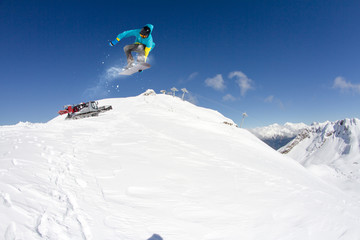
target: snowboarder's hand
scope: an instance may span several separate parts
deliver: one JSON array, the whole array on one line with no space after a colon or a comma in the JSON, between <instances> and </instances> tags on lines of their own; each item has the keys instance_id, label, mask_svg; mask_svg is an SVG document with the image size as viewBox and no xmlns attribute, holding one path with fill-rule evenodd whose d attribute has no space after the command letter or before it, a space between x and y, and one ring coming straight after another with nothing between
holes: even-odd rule
<instances>
[{"instance_id":1,"label":"snowboarder's hand","mask_svg":"<svg viewBox=\"0 0 360 240\"><path fill-rule=\"evenodd\" d=\"M116 45L111 41L109 41L109 45L112 46Z\"/></svg>"}]
</instances>

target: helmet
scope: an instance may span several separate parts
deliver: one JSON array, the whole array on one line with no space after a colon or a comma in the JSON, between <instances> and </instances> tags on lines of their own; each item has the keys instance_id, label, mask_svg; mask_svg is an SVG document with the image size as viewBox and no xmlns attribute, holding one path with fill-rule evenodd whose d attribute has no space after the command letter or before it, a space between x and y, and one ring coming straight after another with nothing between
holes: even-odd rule
<instances>
[{"instance_id":1,"label":"helmet","mask_svg":"<svg viewBox=\"0 0 360 240\"><path fill-rule=\"evenodd\" d=\"M143 38L147 38L149 35L151 31L149 27L147 26L146 26L142 28L140 32L141 37Z\"/></svg>"}]
</instances>

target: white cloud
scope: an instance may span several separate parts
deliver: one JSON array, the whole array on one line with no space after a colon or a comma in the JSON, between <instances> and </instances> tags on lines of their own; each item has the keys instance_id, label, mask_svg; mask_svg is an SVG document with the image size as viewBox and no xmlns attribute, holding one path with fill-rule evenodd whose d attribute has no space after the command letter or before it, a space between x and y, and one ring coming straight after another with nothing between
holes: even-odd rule
<instances>
[{"instance_id":1,"label":"white cloud","mask_svg":"<svg viewBox=\"0 0 360 240\"><path fill-rule=\"evenodd\" d=\"M265 103L272 103L277 104L279 108L284 109L284 105L281 100L280 100L273 95L271 95L266 98L264 100Z\"/></svg>"},{"instance_id":2,"label":"white cloud","mask_svg":"<svg viewBox=\"0 0 360 240\"><path fill-rule=\"evenodd\" d=\"M189 82L195 79L199 74L199 72L194 72L192 73L188 76L188 77L184 79L182 78L178 80L179 85L180 84L184 84Z\"/></svg>"},{"instance_id":3,"label":"white cloud","mask_svg":"<svg viewBox=\"0 0 360 240\"><path fill-rule=\"evenodd\" d=\"M230 94L228 94L224 96L223 99L225 101L234 101L237 99L235 97Z\"/></svg>"},{"instance_id":4,"label":"white cloud","mask_svg":"<svg viewBox=\"0 0 360 240\"><path fill-rule=\"evenodd\" d=\"M240 71L234 71L229 74L229 78L232 79L232 78L236 78L236 82L240 88L241 92L241 96L245 96L246 92L251 89L253 89L253 81L246 76L245 74Z\"/></svg>"},{"instance_id":5,"label":"white cloud","mask_svg":"<svg viewBox=\"0 0 360 240\"><path fill-rule=\"evenodd\" d=\"M221 74L217 74L214 78L207 78L205 81L206 86L211 87L216 90L221 91L225 89L226 87L224 83L224 82L223 78Z\"/></svg>"},{"instance_id":6,"label":"white cloud","mask_svg":"<svg viewBox=\"0 0 360 240\"><path fill-rule=\"evenodd\" d=\"M189 81L193 80L194 78L198 76L199 73L197 72L193 72L195 73L190 74L188 78L186 79Z\"/></svg>"},{"instance_id":7,"label":"white cloud","mask_svg":"<svg viewBox=\"0 0 360 240\"><path fill-rule=\"evenodd\" d=\"M336 77L333 84L333 88L337 88L341 90L342 91L348 90L353 91L360 93L360 84L354 84L350 82L347 82L346 79L340 76L338 77Z\"/></svg>"},{"instance_id":8,"label":"white cloud","mask_svg":"<svg viewBox=\"0 0 360 240\"><path fill-rule=\"evenodd\" d=\"M279 108L284 109L285 107L282 101L278 100L277 99L277 103L279 107Z\"/></svg>"},{"instance_id":9,"label":"white cloud","mask_svg":"<svg viewBox=\"0 0 360 240\"><path fill-rule=\"evenodd\" d=\"M186 95L186 100L189 102L194 104L195 105L199 104L198 103L198 98L190 92Z\"/></svg>"},{"instance_id":10,"label":"white cloud","mask_svg":"<svg viewBox=\"0 0 360 240\"><path fill-rule=\"evenodd\" d=\"M274 97L275 96L272 95L268 96L268 97L264 99L264 102L270 103L273 102L274 98Z\"/></svg>"}]
</instances>

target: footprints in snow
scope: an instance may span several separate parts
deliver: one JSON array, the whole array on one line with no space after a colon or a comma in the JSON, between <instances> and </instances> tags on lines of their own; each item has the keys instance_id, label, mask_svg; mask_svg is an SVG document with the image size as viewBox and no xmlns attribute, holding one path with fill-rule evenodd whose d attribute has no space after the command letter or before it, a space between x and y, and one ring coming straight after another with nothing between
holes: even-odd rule
<instances>
[{"instance_id":1,"label":"footprints in snow","mask_svg":"<svg viewBox=\"0 0 360 240\"><path fill-rule=\"evenodd\" d=\"M2 199L2 202L4 206L8 207L12 207L12 204L10 196L8 193L0 193L0 199Z\"/></svg>"},{"instance_id":2,"label":"footprints in snow","mask_svg":"<svg viewBox=\"0 0 360 240\"><path fill-rule=\"evenodd\" d=\"M92 234L87 222L87 219L78 204L76 195L72 193L77 189L86 188L89 184L84 180L77 177L82 175L73 173L82 169L74 167L73 163L78 161L72 152L66 149L61 152L61 147L68 147L65 145L57 146L57 149L51 146L39 137L33 136L29 134L24 134L14 133L15 135L0 139L3 144L4 151L0 152L0 161L1 165L0 174L5 179L15 179L12 181L4 182L6 188L0 190L0 206L5 207L14 212L16 216L22 216L25 218L32 218L37 211L38 217L32 231L45 239L59 238L60 239L68 239L67 237L69 232L77 232L79 235L79 239L92 239ZM19 238L16 235L17 228L21 230L24 226L16 226L15 222L9 222L7 227L3 226L4 232L0 235L0 239L10 240ZM14 197L12 202L11 194L4 191L7 187L16 188L16 184L21 184L23 181L32 183L24 186L24 195ZM40 200L34 205L23 205L23 197L30 197L34 195ZM58 236L49 236L54 234Z\"/></svg>"},{"instance_id":3,"label":"footprints in snow","mask_svg":"<svg viewBox=\"0 0 360 240\"><path fill-rule=\"evenodd\" d=\"M16 224L13 222L11 222L8 227L7 227L5 231L4 238L6 240L15 240L16 238Z\"/></svg>"},{"instance_id":4,"label":"footprints in snow","mask_svg":"<svg viewBox=\"0 0 360 240\"><path fill-rule=\"evenodd\" d=\"M4 240L15 240L16 238L16 224L13 222L11 222L6 229L4 233ZM12 202L9 194L7 193L0 193L0 202L6 207L11 208L12 206Z\"/></svg>"},{"instance_id":5,"label":"footprints in snow","mask_svg":"<svg viewBox=\"0 0 360 240\"><path fill-rule=\"evenodd\" d=\"M78 231L83 239L92 239L92 234L87 222L87 221L78 205L76 196L71 193L74 189L74 183L81 188L86 188L88 183L84 180L74 176L74 171L81 171L72 165L79 160L75 158L75 156L67 153L58 151L50 146L45 146L44 151L41 155L50 164L49 171L50 171L49 180L54 184L54 188L51 193L51 196L58 201L63 210L63 216L56 212L51 214L45 213L40 218L37 228L37 232L43 237L49 237L50 232L48 228L52 229L56 226L60 228L59 232L65 232L71 230L66 227L70 223L72 231L77 228L80 228L74 231Z\"/></svg>"}]
</instances>

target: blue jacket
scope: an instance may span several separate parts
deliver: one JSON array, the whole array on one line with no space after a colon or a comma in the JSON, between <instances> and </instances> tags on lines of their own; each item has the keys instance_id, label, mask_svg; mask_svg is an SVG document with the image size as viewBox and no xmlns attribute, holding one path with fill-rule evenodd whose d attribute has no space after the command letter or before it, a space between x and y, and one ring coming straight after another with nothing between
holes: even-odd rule
<instances>
[{"instance_id":1,"label":"blue jacket","mask_svg":"<svg viewBox=\"0 0 360 240\"><path fill-rule=\"evenodd\" d=\"M155 42L154 44L152 36L151 34L153 30L154 26L151 24L147 24L151 31L148 37L146 38L142 38L140 35L140 33L141 29L138 29L125 31L119 34L115 40L111 42L114 45L118 43L121 39L133 36L137 39L135 39L135 43L145 44L144 45L146 46L145 51L145 56L147 56L151 50L155 47Z\"/></svg>"}]
</instances>

